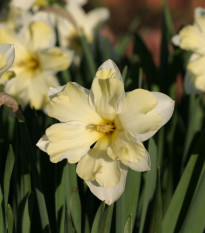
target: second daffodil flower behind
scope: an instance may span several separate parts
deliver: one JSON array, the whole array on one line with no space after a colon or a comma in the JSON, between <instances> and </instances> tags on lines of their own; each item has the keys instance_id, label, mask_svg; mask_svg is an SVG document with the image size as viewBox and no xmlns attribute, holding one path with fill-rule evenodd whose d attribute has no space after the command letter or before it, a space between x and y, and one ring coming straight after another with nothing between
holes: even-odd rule
<instances>
[{"instance_id":1,"label":"second daffodil flower behind","mask_svg":"<svg viewBox=\"0 0 205 233\"><path fill-rule=\"evenodd\" d=\"M67 69L71 62L72 58L72 54L68 50L55 47L56 40L54 31L50 25L46 15L39 13L25 25L17 35L15 32L5 27L0 28L0 43L9 43L14 44L16 56L12 67L11 68L15 73L16 76L7 82L5 86L5 91L17 99L18 102L24 107L28 104L38 110L46 107L49 101L48 92L49 87L58 86L59 83L55 74L59 71Z\"/></svg>"},{"instance_id":2,"label":"second daffodil flower behind","mask_svg":"<svg viewBox=\"0 0 205 233\"><path fill-rule=\"evenodd\" d=\"M65 159L70 163L77 163L77 173L87 184L93 194L106 203L111 204L118 199L124 190L128 168L132 169L139 172L150 170L150 157L142 142L148 139L155 134L157 130L167 122L173 114L174 106L174 101L166 95L158 92L151 92L141 89L137 89L125 94L123 81L119 70L113 61L107 60L99 68L94 79L90 91L84 88L75 83L71 82L64 86L50 89L50 103L48 107L48 114L60 121L47 129L45 135L41 138L37 144L39 148L47 153L50 157L51 162L55 163Z\"/></svg>"}]
</instances>

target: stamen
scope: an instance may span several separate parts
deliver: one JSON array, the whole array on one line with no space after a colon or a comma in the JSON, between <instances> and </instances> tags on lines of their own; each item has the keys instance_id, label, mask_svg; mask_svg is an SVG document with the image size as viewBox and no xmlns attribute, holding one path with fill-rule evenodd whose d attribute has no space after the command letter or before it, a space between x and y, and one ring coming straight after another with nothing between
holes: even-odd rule
<instances>
[{"instance_id":1,"label":"stamen","mask_svg":"<svg viewBox=\"0 0 205 233\"><path fill-rule=\"evenodd\" d=\"M97 125L97 130L104 133L109 134L113 133L116 128L114 123L113 122L109 122L105 124L101 124Z\"/></svg>"}]
</instances>

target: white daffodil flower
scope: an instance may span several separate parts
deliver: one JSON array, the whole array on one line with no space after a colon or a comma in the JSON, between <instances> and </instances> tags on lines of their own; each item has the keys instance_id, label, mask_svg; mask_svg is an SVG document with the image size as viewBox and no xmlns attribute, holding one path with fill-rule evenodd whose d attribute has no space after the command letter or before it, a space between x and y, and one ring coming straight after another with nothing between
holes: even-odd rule
<instances>
[{"instance_id":1,"label":"white daffodil flower","mask_svg":"<svg viewBox=\"0 0 205 233\"><path fill-rule=\"evenodd\" d=\"M15 56L14 46L10 44L0 44L0 77L12 66Z\"/></svg>"},{"instance_id":2,"label":"white daffodil flower","mask_svg":"<svg viewBox=\"0 0 205 233\"><path fill-rule=\"evenodd\" d=\"M125 94L124 86L120 72L113 61L107 59L98 70L94 79L90 90L86 89L75 83L71 82L64 86L50 89L50 103L48 107L48 115L61 121L47 129L45 135L38 141L37 146L49 155L51 162L56 163L66 158L69 163L77 163L77 174L86 182L93 194L106 203L111 204L118 199L124 190L125 186L128 167L139 172L150 170L150 157L142 142L148 139L152 136L169 120L173 113L174 105L174 101L166 95L159 92L151 92L141 89L137 89Z\"/></svg>"},{"instance_id":3,"label":"white daffodil flower","mask_svg":"<svg viewBox=\"0 0 205 233\"><path fill-rule=\"evenodd\" d=\"M23 28L19 34L17 34L6 28L0 28L0 43L10 43L14 44L16 55L12 69L16 74L15 78L8 81L5 86L5 91L17 99L20 104L24 107L28 104L36 109L40 109L45 108L49 100L48 93L49 86L50 87L59 85L56 75L55 77L56 72L64 70L68 68L71 62L72 55L66 50L55 47L55 34L52 28L46 23L39 20L28 23L27 28Z\"/></svg>"},{"instance_id":4,"label":"white daffodil flower","mask_svg":"<svg viewBox=\"0 0 205 233\"><path fill-rule=\"evenodd\" d=\"M205 71L204 67L205 57L205 9L200 8L196 8L195 11L195 18L194 23L193 25L189 25L180 30L179 34L174 36L171 41L176 45L185 50L193 52L193 53L190 58L187 66L187 70L185 78L185 89L187 93L196 93L205 92Z\"/></svg>"},{"instance_id":5,"label":"white daffodil flower","mask_svg":"<svg viewBox=\"0 0 205 233\"><path fill-rule=\"evenodd\" d=\"M109 15L109 12L107 8L97 8L87 13L84 11L82 7L78 5L71 2L71 3L67 4L66 9L72 20L68 20L67 18L59 17L58 16L58 21L59 41L61 46L64 47L72 49L77 52L81 51L80 39L78 38L83 34L86 38L87 40L90 44L93 40L94 36L94 31L97 25L102 22L108 19Z\"/></svg>"}]
</instances>

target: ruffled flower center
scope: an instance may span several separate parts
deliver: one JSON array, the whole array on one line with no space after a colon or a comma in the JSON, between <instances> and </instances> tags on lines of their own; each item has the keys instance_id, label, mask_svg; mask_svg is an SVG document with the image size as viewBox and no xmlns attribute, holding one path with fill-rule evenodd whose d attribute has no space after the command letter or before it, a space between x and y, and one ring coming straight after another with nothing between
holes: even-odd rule
<instances>
[{"instance_id":1,"label":"ruffled flower center","mask_svg":"<svg viewBox=\"0 0 205 233\"><path fill-rule=\"evenodd\" d=\"M107 134L111 134L115 131L116 127L114 122L108 122L106 123L97 125L97 131Z\"/></svg>"},{"instance_id":2,"label":"ruffled flower center","mask_svg":"<svg viewBox=\"0 0 205 233\"><path fill-rule=\"evenodd\" d=\"M37 56L31 56L27 58L28 59L23 60L17 64L19 65L18 66L26 68L26 69L33 70L33 71L39 69L40 67L40 62Z\"/></svg>"}]
</instances>

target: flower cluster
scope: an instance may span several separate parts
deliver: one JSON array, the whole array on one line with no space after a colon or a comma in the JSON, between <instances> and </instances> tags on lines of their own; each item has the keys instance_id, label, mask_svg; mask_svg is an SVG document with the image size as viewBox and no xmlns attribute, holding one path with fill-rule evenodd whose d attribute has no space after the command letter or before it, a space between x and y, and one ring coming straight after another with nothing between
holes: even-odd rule
<instances>
[{"instance_id":1,"label":"flower cluster","mask_svg":"<svg viewBox=\"0 0 205 233\"><path fill-rule=\"evenodd\" d=\"M175 45L180 46L182 49L193 52L190 58L188 63L187 68L185 79L185 89L187 93L196 93L205 92L205 71L204 67L205 57L205 10L201 8L196 8L194 18L195 20L193 25L189 25L181 29L178 35L175 35L172 40L172 41Z\"/></svg>"},{"instance_id":2,"label":"flower cluster","mask_svg":"<svg viewBox=\"0 0 205 233\"><path fill-rule=\"evenodd\" d=\"M49 89L50 101L48 108L48 115L61 121L47 129L45 135L41 138L37 144L39 148L47 153L50 157L51 162L55 163L65 159L70 163L77 163L77 173L87 184L92 192L100 199L110 204L117 200L124 190L128 168L141 172L146 171L150 169L150 157L142 142L150 138L161 127L169 120L172 115L174 107L174 101L164 94L157 92L151 92L141 89L137 89L125 94L123 82L120 72L113 61L109 60L101 65L96 74L91 87L90 91L75 83L71 82L63 86Z\"/></svg>"}]
</instances>

